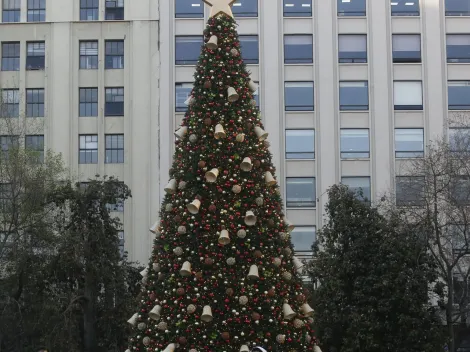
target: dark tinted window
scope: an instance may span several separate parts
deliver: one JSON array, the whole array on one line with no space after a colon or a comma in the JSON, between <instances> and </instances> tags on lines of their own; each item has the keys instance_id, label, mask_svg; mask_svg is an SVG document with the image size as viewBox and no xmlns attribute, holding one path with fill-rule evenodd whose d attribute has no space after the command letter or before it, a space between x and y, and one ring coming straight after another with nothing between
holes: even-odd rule
<instances>
[{"instance_id":1,"label":"dark tinted window","mask_svg":"<svg viewBox=\"0 0 470 352\"><path fill-rule=\"evenodd\" d=\"M232 11L235 17L257 17L258 15L258 0L238 0L233 3L232 7Z\"/></svg>"},{"instance_id":2,"label":"dark tinted window","mask_svg":"<svg viewBox=\"0 0 470 352\"><path fill-rule=\"evenodd\" d=\"M470 16L470 1L466 0L445 0L445 7L446 15L449 16Z\"/></svg>"},{"instance_id":3,"label":"dark tinted window","mask_svg":"<svg viewBox=\"0 0 470 352\"><path fill-rule=\"evenodd\" d=\"M448 106L449 110L470 110L470 81L448 81Z\"/></svg>"},{"instance_id":4,"label":"dark tinted window","mask_svg":"<svg viewBox=\"0 0 470 352\"><path fill-rule=\"evenodd\" d=\"M344 111L353 110L369 110L368 82L362 81L344 81L340 83L340 110Z\"/></svg>"},{"instance_id":5,"label":"dark tinted window","mask_svg":"<svg viewBox=\"0 0 470 352\"><path fill-rule=\"evenodd\" d=\"M178 65L192 65L197 64L203 43L203 36L177 36L175 39L175 63Z\"/></svg>"},{"instance_id":6,"label":"dark tinted window","mask_svg":"<svg viewBox=\"0 0 470 352\"><path fill-rule=\"evenodd\" d=\"M284 35L284 62L288 64L301 63L313 63L313 35Z\"/></svg>"},{"instance_id":7,"label":"dark tinted window","mask_svg":"<svg viewBox=\"0 0 470 352\"><path fill-rule=\"evenodd\" d=\"M287 17L311 17L312 15L312 0L283 0L284 2L284 16Z\"/></svg>"},{"instance_id":8,"label":"dark tinted window","mask_svg":"<svg viewBox=\"0 0 470 352\"><path fill-rule=\"evenodd\" d=\"M259 64L259 50L258 35L241 35L239 37L241 48L242 58L246 64Z\"/></svg>"},{"instance_id":9,"label":"dark tinted window","mask_svg":"<svg viewBox=\"0 0 470 352\"><path fill-rule=\"evenodd\" d=\"M391 10L392 16L419 16L420 12L419 4L419 0L390 0L391 2Z\"/></svg>"},{"instance_id":10,"label":"dark tinted window","mask_svg":"<svg viewBox=\"0 0 470 352\"><path fill-rule=\"evenodd\" d=\"M314 82L285 82L285 111L314 111Z\"/></svg>"},{"instance_id":11,"label":"dark tinted window","mask_svg":"<svg viewBox=\"0 0 470 352\"><path fill-rule=\"evenodd\" d=\"M351 0L347 1L341 0L337 0L338 17L339 16L365 16L366 14L366 0Z\"/></svg>"},{"instance_id":12,"label":"dark tinted window","mask_svg":"<svg viewBox=\"0 0 470 352\"><path fill-rule=\"evenodd\" d=\"M204 12L204 3L200 0L175 0L175 17L180 18L203 18Z\"/></svg>"}]
</instances>

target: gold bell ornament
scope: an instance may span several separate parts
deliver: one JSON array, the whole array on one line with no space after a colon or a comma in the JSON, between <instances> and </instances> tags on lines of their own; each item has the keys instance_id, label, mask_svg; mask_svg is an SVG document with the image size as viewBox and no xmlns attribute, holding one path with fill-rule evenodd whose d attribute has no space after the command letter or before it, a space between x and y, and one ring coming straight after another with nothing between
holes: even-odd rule
<instances>
[{"instance_id":1,"label":"gold bell ornament","mask_svg":"<svg viewBox=\"0 0 470 352\"><path fill-rule=\"evenodd\" d=\"M214 138L215 137L217 139L221 139L226 138L226 134L222 125L221 124L217 124L215 128Z\"/></svg>"},{"instance_id":2,"label":"gold bell ornament","mask_svg":"<svg viewBox=\"0 0 470 352\"><path fill-rule=\"evenodd\" d=\"M153 308L149 313L149 317L152 319L157 321L160 320L161 316L162 307L159 305L157 305L153 307Z\"/></svg>"},{"instance_id":3,"label":"gold bell ornament","mask_svg":"<svg viewBox=\"0 0 470 352\"><path fill-rule=\"evenodd\" d=\"M185 135L186 135L188 131L188 127L186 126L182 126L174 133L177 138L179 139L183 139Z\"/></svg>"},{"instance_id":4,"label":"gold bell ornament","mask_svg":"<svg viewBox=\"0 0 470 352\"><path fill-rule=\"evenodd\" d=\"M207 182L211 183L216 182L217 178L219 174L219 170L216 168L211 169L211 170L206 172L205 177Z\"/></svg>"},{"instance_id":5,"label":"gold bell ornament","mask_svg":"<svg viewBox=\"0 0 470 352\"><path fill-rule=\"evenodd\" d=\"M285 320L289 320L293 319L296 315L296 313L294 312L289 304L285 303L284 305L283 303L283 315Z\"/></svg>"},{"instance_id":6,"label":"gold bell ornament","mask_svg":"<svg viewBox=\"0 0 470 352\"><path fill-rule=\"evenodd\" d=\"M244 142L245 138L245 134L243 133L239 133L238 135L237 133L236 140L236 141L240 143L243 142Z\"/></svg>"},{"instance_id":7,"label":"gold bell ornament","mask_svg":"<svg viewBox=\"0 0 470 352\"><path fill-rule=\"evenodd\" d=\"M185 262L184 262L182 267L179 273L180 273L181 276L186 277L190 276L191 274L191 263L187 261Z\"/></svg>"},{"instance_id":8,"label":"gold bell ornament","mask_svg":"<svg viewBox=\"0 0 470 352\"><path fill-rule=\"evenodd\" d=\"M245 216L244 221L247 226L254 226L256 223L257 219L253 212L254 211L247 211Z\"/></svg>"},{"instance_id":9,"label":"gold bell ornament","mask_svg":"<svg viewBox=\"0 0 470 352\"><path fill-rule=\"evenodd\" d=\"M240 166L241 170L246 172L251 171L253 166L250 158L249 157L245 157L242 162Z\"/></svg>"},{"instance_id":10,"label":"gold bell ornament","mask_svg":"<svg viewBox=\"0 0 470 352\"><path fill-rule=\"evenodd\" d=\"M222 230L218 239L218 243L222 245L226 245L230 243L230 239L229 234L227 230Z\"/></svg>"},{"instance_id":11,"label":"gold bell ornament","mask_svg":"<svg viewBox=\"0 0 470 352\"><path fill-rule=\"evenodd\" d=\"M189 96L185 101L184 103L186 106L190 106L194 104L196 100L193 96Z\"/></svg>"},{"instance_id":12,"label":"gold bell ornament","mask_svg":"<svg viewBox=\"0 0 470 352\"><path fill-rule=\"evenodd\" d=\"M258 85L251 79L250 79L248 84L249 88L253 93L257 91L258 89Z\"/></svg>"},{"instance_id":13,"label":"gold bell ornament","mask_svg":"<svg viewBox=\"0 0 470 352\"><path fill-rule=\"evenodd\" d=\"M242 345L240 349L240 352L249 352L249 349L247 345Z\"/></svg>"},{"instance_id":14,"label":"gold bell ornament","mask_svg":"<svg viewBox=\"0 0 470 352\"><path fill-rule=\"evenodd\" d=\"M164 189L166 193L173 194L175 193L177 188L177 184L175 179L171 179L165 187Z\"/></svg>"},{"instance_id":15,"label":"gold bell ornament","mask_svg":"<svg viewBox=\"0 0 470 352\"><path fill-rule=\"evenodd\" d=\"M304 316L310 317L313 316L314 311L308 303L305 303L301 306L300 311Z\"/></svg>"},{"instance_id":16,"label":"gold bell ornament","mask_svg":"<svg viewBox=\"0 0 470 352\"><path fill-rule=\"evenodd\" d=\"M153 233L153 234L157 234L159 231L158 232L159 226L159 221L157 221L150 227L149 231Z\"/></svg>"},{"instance_id":17,"label":"gold bell ornament","mask_svg":"<svg viewBox=\"0 0 470 352\"><path fill-rule=\"evenodd\" d=\"M187 205L187 207L188 211L192 214L196 214L200 211L199 210L201 204L200 200L196 199L194 201Z\"/></svg>"},{"instance_id":18,"label":"gold bell ornament","mask_svg":"<svg viewBox=\"0 0 470 352\"><path fill-rule=\"evenodd\" d=\"M176 347L177 346L173 343L172 343L168 345L163 352L174 352Z\"/></svg>"},{"instance_id":19,"label":"gold bell ornament","mask_svg":"<svg viewBox=\"0 0 470 352\"><path fill-rule=\"evenodd\" d=\"M236 91L233 87L229 87L227 90L228 100L230 102L236 102L239 98L239 96Z\"/></svg>"},{"instance_id":20,"label":"gold bell ornament","mask_svg":"<svg viewBox=\"0 0 470 352\"><path fill-rule=\"evenodd\" d=\"M255 133L260 141L264 141L269 135L269 133L265 132L260 126L256 126L254 129Z\"/></svg>"},{"instance_id":21,"label":"gold bell ornament","mask_svg":"<svg viewBox=\"0 0 470 352\"><path fill-rule=\"evenodd\" d=\"M302 274L303 270L302 270L304 265L303 264L298 258L294 256L293 259L293 263L296 270L298 274Z\"/></svg>"},{"instance_id":22,"label":"gold bell ornament","mask_svg":"<svg viewBox=\"0 0 470 352\"><path fill-rule=\"evenodd\" d=\"M203 313L201 317L201 319L202 321L207 323L212 321L213 319L212 311L210 306L206 305L203 309Z\"/></svg>"},{"instance_id":23,"label":"gold bell ornament","mask_svg":"<svg viewBox=\"0 0 470 352\"><path fill-rule=\"evenodd\" d=\"M137 324L138 318L138 313L136 313L127 321L130 325L135 326Z\"/></svg>"},{"instance_id":24,"label":"gold bell ornament","mask_svg":"<svg viewBox=\"0 0 470 352\"><path fill-rule=\"evenodd\" d=\"M258 280L259 278L259 273L257 265L251 265L248 276L247 275L248 279L253 280Z\"/></svg>"},{"instance_id":25,"label":"gold bell ornament","mask_svg":"<svg viewBox=\"0 0 470 352\"><path fill-rule=\"evenodd\" d=\"M276 183L276 181L270 171L266 171L268 172L265 172L265 181L268 186L274 186Z\"/></svg>"},{"instance_id":26,"label":"gold bell ornament","mask_svg":"<svg viewBox=\"0 0 470 352\"><path fill-rule=\"evenodd\" d=\"M319 346L315 345L314 348L314 352L322 352Z\"/></svg>"},{"instance_id":27,"label":"gold bell ornament","mask_svg":"<svg viewBox=\"0 0 470 352\"><path fill-rule=\"evenodd\" d=\"M209 40L206 44L206 47L210 50L214 50L218 48L218 40L217 36L213 35L212 35Z\"/></svg>"},{"instance_id":28,"label":"gold bell ornament","mask_svg":"<svg viewBox=\"0 0 470 352\"><path fill-rule=\"evenodd\" d=\"M289 232L293 231L295 227L295 225L291 222L285 217L284 216L284 220L283 218L285 225L286 225Z\"/></svg>"}]
</instances>

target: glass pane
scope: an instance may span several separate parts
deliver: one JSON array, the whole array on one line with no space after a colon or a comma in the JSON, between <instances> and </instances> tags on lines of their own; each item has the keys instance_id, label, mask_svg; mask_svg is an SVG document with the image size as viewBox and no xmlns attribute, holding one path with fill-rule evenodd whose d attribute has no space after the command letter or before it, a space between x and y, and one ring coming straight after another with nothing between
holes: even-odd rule
<instances>
[{"instance_id":1,"label":"glass pane","mask_svg":"<svg viewBox=\"0 0 470 352\"><path fill-rule=\"evenodd\" d=\"M470 151L470 128L451 128L449 131L449 141L450 147L452 151Z\"/></svg>"},{"instance_id":2,"label":"glass pane","mask_svg":"<svg viewBox=\"0 0 470 352\"><path fill-rule=\"evenodd\" d=\"M187 100L190 95L193 88L193 84L191 83L184 83L178 84L177 82L175 89L175 110L178 112L187 110L187 105L186 107L185 101Z\"/></svg>"},{"instance_id":3,"label":"glass pane","mask_svg":"<svg viewBox=\"0 0 470 352\"><path fill-rule=\"evenodd\" d=\"M203 4L201 0L175 0L175 17L180 18L202 18L204 13L204 8Z\"/></svg>"},{"instance_id":4,"label":"glass pane","mask_svg":"<svg viewBox=\"0 0 470 352\"><path fill-rule=\"evenodd\" d=\"M316 199L315 178L287 178L286 189L287 207L316 207Z\"/></svg>"},{"instance_id":5,"label":"glass pane","mask_svg":"<svg viewBox=\"0 0 470 352\"><path fill-rule=\"evenodd\" d=\"M286 130L286 159L314 159L315 155L314 151L315 147L314 134L314 130Z\"/></svg>"},{"instance_id":6,"label":"glass pane","mask_svg":"<svg viewBox=\"0 0 470 352\"><path fill-rule=\"evenodd\" d=\"M419 5L419 0L391 0L391 10L392 16L419 16L420 12Z\"/></svg>"},{"instance_id":7,"label":"glass pane","mask_svg":"<svg viewBox=\"0 0 470 352\"><path fill-rule=\"evenodd\" d=\"M294 246L294 251L300 251L311 252L311 248L313 244L316 240L316 228L313 226L299 226L294 229L291 233L292 242Z\"/></svg>"},{"instance_id":8,"label":"glass pane","mask_svg":"<svg viewBox=\"0 0 470 352\"><path fill-rule=\"evenodd\" d=\"M340 82L340 110L368 110L369 99L368 94L368 82Z\"/></svg>"},{"instance_id":9,"label":"glass pane","mask_svg":"<svg viewBox=\"0 0 470 352\"><path fill-rule=\"evenodd\" d=\"M341 0L337 0L338 16L365 16L366 14L366 0L357 0L349 1Z\"/></svg>"},{"instance_id":10,"label":"glass pane","mask_svg":"<svg viewBox=\"0 0 470 352\"><path fill-rule=\"evenodd\" d=\"M309 35L286 35L284 38L284 59L285 63L313 63L313 36Z\"/></svg>"},{"instance_id":11,"label":"glass pane","mask_svg":"<svg viewBox=\"0 0 470 352\"><path fill-rule=\"evenodd\" d=\"M449 62L470 62L470 35L447 35L447 43L446 48L447 54L447 58Z\"/></svg>"},{"instance_id":12,"label":"glass pane","mask_svg":"<svg viewBox=\"0 0 470 352\"><path fill-rule=\"evenodd\" d=\"M394 101L395 109L422 109L422 82L414 82L394 81Z\"/></svg>"},{"instance_id":13,"label":"glass pane","mask_svg":"<svg viewBox=\"0 0 470 352\"><path fill-rule=\"evenodd\" d=\"M286 111L314 111L314 82L285 82L285 107Z\"/></svg>"},{"instance_id":14,"label":"glass pane","mask_svg":"<svg viewBox=\"0 0 470 352\"><path fill-rule=\"evenodd\" d=\"M422 157L424 154L424 129L395 129L395 143L396 157Z\"/></svg>"},{"instance_id":15,"label":"glass pane","mask_svg":"<svg viewBox=\"0 0 470 352\"><path fill-rule=\"evenodd\" d=\"M365 129L341 129L341 158L358 158L369 157L369 130Z\"/></svg>"},{"instance_id":16,"label":"glass pane","mask_svg":"<svg viewBox=\"0 0 470 352\"><path fill-rule=\"evenodd\" d=\"M470 2L467 0L445 0L445 5L446 15L449 16L466 16L470 15Z\"/></svg>"},{"instance_id":17,"label":"glass pane","mask_svg":"<svg viewBox=\"0 0 470 352\"><path fill-rule=\"evenodd\" d=\"M232 11L235 17L257 17L258 15L258 0L238 0L233 3L232 7Z\"/></svg>"},{"instance_id":18,"label":"glass pane","mask_svg":"<svg viewBox=\"0 0 470 352\"><path fill-rule=\"evenodd\" d=\"M203 44L203 36L177 36L175 40L176 40L175 56L177 65L189 65L196 64L198 60L199 56L201 52L201 48Z\"/></svg>"},{"instance_id":19,"label":"glass pane","mask_svg":"<svg viewBox=\"0 0 470 352\"><path fill-rule=\"evenodd\" d=\"M308 17L312 16L312 0L284 0L284 16L287 17Z\"/></svg>"},{"instance_id":20,"label":"glass pane","mask_svg":"<svg viewBox=\"0 0 470 352\"><path fill-rule=\"evenodd\" d=\"M448 90L449 110L466 110L470 109L470 81L448 81Z\"/></svg>"},{"instance_id":21,"label":"glass pane","mask_svg":"<svg viewBox=\"0 0 470 352\"><path fill-rule=\"evenodd\" d=\"M405 177L401 176L396 178L396 199L397 205L418 205L423 204L424 200L423 196L424 186L424 177Z\"/></svg>"},{"instance_id":22,"label":"glass pane","mask_svg":"<svg viewBox=\"0 0 470 352\"><path fill-rule=\"evenodd\" d=\"M343 177L341 183L349 187L350 192L355 193L360 200L364 200L371 201L371 194L370 177ZM362 197L360 195L362 191Z\"/></svg>"},{"instance_id":23,"label":"glass pane","mask_svg":"<svg viewBox=\"0 0 470 352\"><path fill-rule=\"evenodd\" d=\"M259 53L258 36L239 36L241 51L243 60L247 64L257 64L259 61Z\"/></svg>"}]
</instances>

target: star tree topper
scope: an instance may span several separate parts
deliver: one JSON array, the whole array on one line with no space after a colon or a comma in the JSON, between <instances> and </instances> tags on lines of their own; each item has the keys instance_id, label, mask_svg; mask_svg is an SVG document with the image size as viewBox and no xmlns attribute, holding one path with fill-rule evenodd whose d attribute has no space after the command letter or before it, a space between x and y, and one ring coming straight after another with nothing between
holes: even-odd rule
<instances>
[{"instance_id":1,"label":"star tree topper","mask_svg":"<svg viewBox=\"0 0 470 352\"><path fill-rule=\"evenodd\" d=\"M233 18L233 14L231 10L231 8L232 4L237 0L203 0L204 2L210 6L211 6L211 10L210 17L214 17L221 13L224 13Z\"/></svg>"}]
</instances>

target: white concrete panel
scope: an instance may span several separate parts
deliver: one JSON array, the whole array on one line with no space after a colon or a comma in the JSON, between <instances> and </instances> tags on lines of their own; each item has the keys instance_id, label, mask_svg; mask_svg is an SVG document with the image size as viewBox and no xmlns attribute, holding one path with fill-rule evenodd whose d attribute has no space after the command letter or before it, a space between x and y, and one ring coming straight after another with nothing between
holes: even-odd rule
<instances>
[{"instance_id":1,"label":"white concrete panel","mask_svg":"<svg viewBox=\"0 0 470 352\"><path fill-rule=\"evenodd\" d=\"M366 160L343 160L341 162L342 176L370 176L370 161Z\"/></svg>"},{"instance_id":2,"label":"white concrete panel","mask_svg":"<svg viewBox=\"0 0 470 352\"><path fill-rule=\"evenodd\" d=\"M415 111L417 112L409 111L395 111L395 128L405 128L424 127L424 113L421 111Z\"/></svg>"},{"instance_id":3,"label":"white concrete panel","mask_svg":"<svg viewBox=\"0 0 470 352\"><path fill-rule=\"evenodd\" d=\"M312 160L286 160L286 177L308 177L315 176L315 162Z\"/></svg>"},{"instance_id":4,"label":"white concrete panel","mask_svg":"<svg viewBox=\"0 0 470 352\"><path fill-rule=\"evenodd\" d=\"M111 175L117 178L121 181L124 181L124 170L127 165L123 163L121 164L105 164L104 169L104 174L109 176L110 175ZM124 160L128 160L129 156L125 152L124 159ZM139 200L137 200L135 206L138 206Z\"/></svg>"},{"instance_id":5,"label":"white concrete panel","mask_svg":"<svg viewBox=\"0 0 470 352\"><path fill-rule=\"evenodd\" d=\"M285 76L285 81L313 81L314 79L314 69L313 65L285 65L285 70L284 74Z\"/></svg>"},{"instance_id":6,"label":"white concrete panel","mask_svg":"<svg viewBox=\"0 0 470 352\"><path fill-rule=\"evenodd\" d=\"M195 71L196 67L195 65L187 66L182 66L178 65L175 69L175 82L193 82L194 80L193 76Z\"/></svg>"},{"instance_id":7,"label":"white concrete panel","mask_svg":"<svg viewBox=\"0 0 470 352\"><path fill-rule=\"evenodd\" d=\"M205 27L205 23L203 19L178 19L175 23L175 35L200 35L202 36L203 31Z\"/></svg>"},{"instance_id":8,"label":"white concrete panel","mask_svg":"<svg viewBox=\"0 0 470 352\"><path fill-rule=\"evenodd\" d=\"M26 74L26 88L41 88L45 86L45 75L44 70L40 70L36 71L27 71Z\"/></svg>"},{"instance_id":9,"label":"white concrete panel","mask_svg":"<svg viewBox=\"0 0 470 352\"><path fill-rule=\"evenodd\" d=\"M391 21L392 27L392 34L417 34L421 33L421 25L419 17L392 17Z\"/></svg>"},{"instance_id":10,"label":"white concrete panel","mask_svg":"<svg viewBox=\"0 0 470 352\"><path fill-rule=\"evenodd\" d=\"M294 209L290 208L292 209L287 209L286 214L290 222L297 226L303 226L316 225L317 223L316 218L317 220L317 210L315 209Z\"/></svg>"},{"instance_id":11,"label":"white concrete panel","mask_svg":"<svg viewBox=\"0 0 470 352\"><path fill-rule=\"evenodd\" d=\"M184 118L184 113L176 113L175 116L175 126L180 126Z\"/></svg>"},{"instance_id":12,"label":"white concrete panel","mask_svg":"<svg viewBox=\"0 0 470 352\"><path fill-rule=\"evenodd\" d=\"M74 20L74 9L77 3L76 1L72 0L66 0L54 1L48 0L50 1L46 1L46 21L51 22L69 22Z\"/></svg>"},{"instance_id":13,"label":"white concrete panel","mask_svg":"<svg viewBox=\"0 0 470 352\"><path fill-rule=\"evenodd\" d=\"M285 112L285 118L286 128L292 129L297 128L314 128L316 124L315 123L315 112Z\"/></svg>"},{"instance_id":14,"label":"white concrete panel","mask_svg":"<svg viewBox=\"0 0 470 352\"><path fill-rule=\"evenodd\" d=\"M104 73L104 81L105 87L124 87L124 72L126 72L122 69L113 69L111 70L105 70ZM124 91L126 90L125 88Z\"/></svg>"},{"instance_id":15,"label":"white concrete panel","mask_svg":"<svg viewBox=\"0 0 470 352\"><path fill-rule=\"evenodd\" d=\"M238 18L237 21L239 25L238 29L237 29L239 34L241 35L256 34L258 33L258 20L255 18Z\"/></svg>"},{"instance_id":16,"label":"white concrete panel","mask_svg":"<svg viewBox=\"0 0 470 352\"><path fill-rule=\"evenodd\" d=\"M358 80L367 81L368 79L368 65L366 64L340 64L339 67L339 79L342 80Z\"/></svg>"},{"instance_id":17,"label":"white concrete panel","mask_svg":"<svg viewBox=\"0 0 470 352\"><path fill-rule=\"evenodd\" d=\"M450 17L446 17L445 23L446 33L457 33L455 34L469 33L470 31L470 21L468 16L464 16L460 17L456 16L454 17L448 16Z\"/></svg>"},{"instance_id":18,"label":"white concrete panel","mask_svg":"<svg viewBox=\"0 0 470 352\"><path fill-rule=\"evenodd\" d=\"M94 117L76 117L78 120L78 134L96 134L98 129L98 118Z\"/></svg>"},{"instance_id":19,"label":"white concrete panel","mask_svg":"<svg viewBox=\"0 0 470 352\"><path fill-rule=\"evenodd\" d=\"M447 70L448 80L470 80L470 64L449 64L447 65L448 69Z\"/></svg>"},{"instance_id":20,"label":"white concrete panel","mask_svg":"<svg viewBox=\"0 0 470 352\"><path fill-rule=\"evenodd\" d=\"M0 71L0 88L19 88L20 82L19 83L20 77L20 73L17 71Z\"/></svg>"},{"instance_id":21,"label":"white concrete panel","mask_svg":"<svg viewBox=\"0 0 470 352\"><path fill-rule=\"evenodd\" d=\"M98 164L79 164L78 169L78 176L81 181L86 181L89 179L94 179L96 174L100 174L100 170ZM98 153L98 160L103 159L104 157L102 153ZM77 150L77 154L78 156L78 152Z\"/></svg>"},{"instance_id":22,"label":"white concrete panel","mask_svg":"<svg viewBox=\"0 0 470 352\"><path fill-rule=\"evenodd\" d=\"M420 64L394 64L393 67L393 79L396 80L422 80L422 65Z\"/></svg>"},{"instance_id":23,"label":"white concrete panel","mask_svg":"<svg viewBox=\"0 0 470 352\"><path fill-rule=\"evenodd\" d=\"M117 134L124 133L125 129L125 118L121 117L105 117L104 122L105 120L104 133L109 134Z\"/></svg>"},{"instance_id":24,"label":"white concrete panel","mask_svg":"<svg viewBox=\"0 0 470 352\"><path fill-rule=\"evenodd\" d=\"M370 126L370 120L369 113L365 112L341 112L340 114L341 124L341 128L369 128Z\"/></svg>"},{"instance_id":25,"label":"white concrete panel","mask_svg":"<svg viewBox=\"0 0 470 352\"><path fill-rule=\"evenodd\" d=\"M313 20L310 18L284 18L284 34L313 34Z\"/></svg>"},{"instance_id":26,"label":"white concrete panel","mask_svg":"<svg viewBox=\"0 0 470 352\"><path fill-rule=\"evenodd\" d=\"M78 77L79 87L98 87L99 74L98 70L79 70L78 73ZM78 88L77 90L77 95L78 93Z\"/></svg>"},{"instance_id":27,"label":"white concrete panel","mask_svg":"<svg viewBox=\"0 0 470 352\"><path fill-rule=\"evenodd\" d=\"M342 17L338 18L338 34L348 34L352 33L357 34L367 33L367 19L365 18L353 18Z\"/></svg>"}]
</instances>

